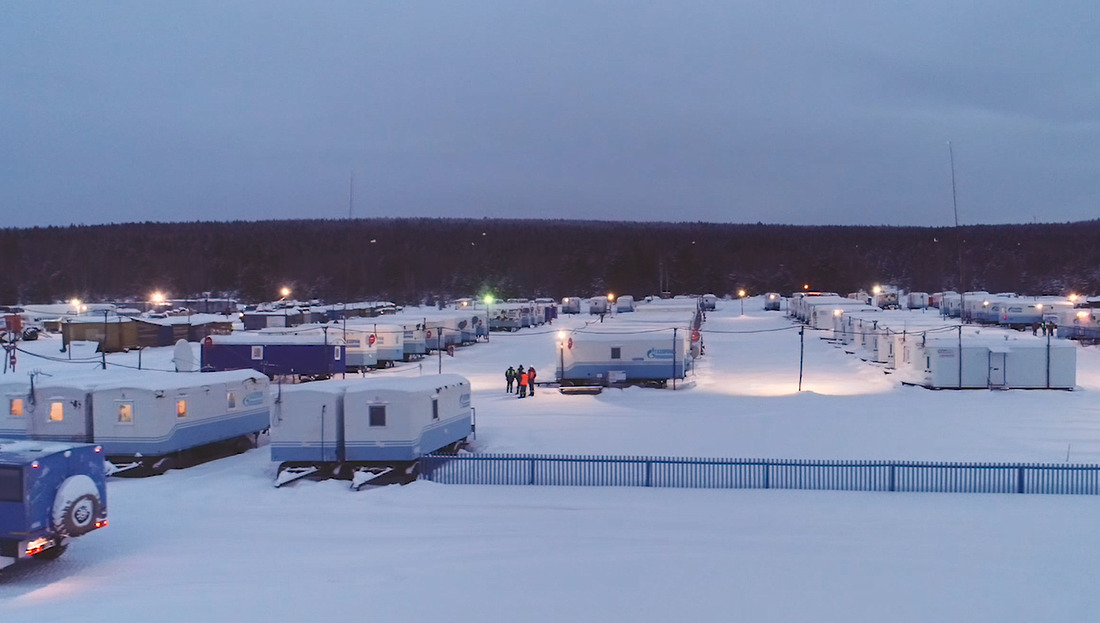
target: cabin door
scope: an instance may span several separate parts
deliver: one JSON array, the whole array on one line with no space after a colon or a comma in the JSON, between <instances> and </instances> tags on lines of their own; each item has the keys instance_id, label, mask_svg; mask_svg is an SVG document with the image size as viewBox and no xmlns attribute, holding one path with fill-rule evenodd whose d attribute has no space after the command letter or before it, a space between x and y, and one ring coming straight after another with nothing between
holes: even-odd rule
<instances>
[{"instance_id":1,"label":"cabin door","mask_svg":"<svg viewBox=\"0 0 1100 623\"><path fill-rule=\"evenodd\" d=\"M1007 353L1003 352L995 352L991 351L989 354L989 387L1006 387L1006 377L1005 370Z\"/></svg>"}]
</instances>

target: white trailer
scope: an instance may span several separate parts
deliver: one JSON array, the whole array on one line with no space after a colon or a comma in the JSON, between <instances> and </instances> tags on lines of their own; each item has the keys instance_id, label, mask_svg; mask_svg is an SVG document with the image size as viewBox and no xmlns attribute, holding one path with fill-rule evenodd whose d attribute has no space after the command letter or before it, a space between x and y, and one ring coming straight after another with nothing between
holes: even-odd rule
<instances>
[{"instance_id":1,"label":"white trailer","mask_svg":"<svg viewBox=\"0 0 1100 623\"><path fill-rule=\"evenodd\" d=\"M898 373L906 383L937 389L1074 389L1076 382L1076 344L1024 336L980 336L964 334L960 344L959 338L941 337L908 340L903 346L902 362L898 366Z\"/></svg>"},{"instance_id":2,"label":"white trailer","mask_svg":"<svg viewBox=\"0 0 1100 623\"><path fill-rule=\"evenodd\" d=\"M0 437L12 438L17 439L27 437L27 424L29 408L30 386L29 378L27 381L17 380L11 381L4 379L0 384L0 395L3 401L3 410L0 414Z\"/></svg>"},{"instance_id":3,"label":"white trailer","mask_svg":"<svg viewBox=\"0 0 1100 623\"><path fill-rule=\"evenodd\" d=\"M34 439L99 444L117 470L139 468L158 473L223 450L242 452L255 445L256 435L269 427L271 403L267 376L247 369L219 372L195 373L174 373L138 371L86 373L67 378L51 377L35 387L27 425L27 437Z\"/></svg>"},{"instance_id":4,"label":"white trailer","mask_svg":"<svg viewBox=\"0 0 1100 623\"><path fill-rule=\"evenodd\" d=\"M271 430L271 459L280 463L277 486L304 476L351 478L354 486L392 471L399 482L415 477L414 464L422 455L441 450L455 449L465 443L475 430L469 380L458 375L449 374L407 378L353 379L320 382L283 388L277 402Z\"/></svg>"}]
</instances>

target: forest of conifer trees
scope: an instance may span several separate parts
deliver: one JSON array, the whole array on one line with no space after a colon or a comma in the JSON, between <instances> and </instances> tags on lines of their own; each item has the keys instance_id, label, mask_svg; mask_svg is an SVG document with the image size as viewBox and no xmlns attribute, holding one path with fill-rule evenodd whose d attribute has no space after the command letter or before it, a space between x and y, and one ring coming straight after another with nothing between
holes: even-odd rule
<instances>
[{"instance_id":1,"label":"forest of conifer trees","mask_svg":"<svg viewBox=\"0 0 1100 623\"><path fill-rule=\"evenodd\" d=\"M207 292L253 301L272 300L283 285L291 287L297 297L331 301L380 299L409 304L441 297L475 296L491 292L496 297L588 295L610 291L645 296L666 288L674 293L790 292L804 287L846 293L880 283L926 292L960 288L977 289L1035 294L1100 293L1100 221L1056 224L966 226L953 228L808 226L540 220L445 219L413 218L239 222L145 223L0 230L0 304L44 303L79 297L85 300L143 298L156 289L181 298Z\"/></svg>"}]
</instances>

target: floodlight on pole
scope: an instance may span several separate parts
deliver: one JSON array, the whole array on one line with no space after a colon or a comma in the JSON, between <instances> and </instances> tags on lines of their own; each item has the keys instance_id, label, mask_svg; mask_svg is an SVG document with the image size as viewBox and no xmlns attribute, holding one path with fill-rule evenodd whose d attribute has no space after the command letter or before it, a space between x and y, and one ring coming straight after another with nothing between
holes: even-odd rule
<instances>
[{"instance_id":1,"label":"floodlight on pole","mask_svg":"<svg viewBox=\"0 0 1100 623\"><path fill-rule=\"evenodd\" d=\"M491 326L491 318L490 307L494 300L494 297L490 294L485 294L484 300L486 307L486 341L488 342L490 338Z\"/></svg>"}]
</instances>

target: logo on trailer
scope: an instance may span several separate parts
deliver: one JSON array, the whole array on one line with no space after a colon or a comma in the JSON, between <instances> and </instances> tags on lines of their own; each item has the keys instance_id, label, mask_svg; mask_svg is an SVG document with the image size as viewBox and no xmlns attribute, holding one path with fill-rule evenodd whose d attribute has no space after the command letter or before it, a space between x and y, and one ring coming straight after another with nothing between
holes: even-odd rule
<instances>
[{"instance_id":1,"label":"logo on trailer","mask_svg":"<svg viewBox=\"0 0 1100 623\"><path fill-rule=\"evenodd\" d=\"M264 392L251 392L245 396L243 400L243 404L247 406L255 406L262 405L264 401Z\"/></svg>"},{"instance_id":2,"label":"logo on trailer","mask_svg":"<svg viewBox=\"0 0 1100 623\"><path fill-rule=\"evenodd\" d=\"M569 337L567 341L567 348L572 349L573 345L573 342L572 337Z\"/></svg>"},{"instance_id":3,"label":"logo on trailer","mask_svg":"<svg viewBox=\"0 0 1100 623\"><path fill-rule=\"evenodd\" d=\"M426 331L426 338L431 339L432 337L432 332L430 329Z\"/></svg>"},{"instance_id":4,"label":"logo on trailer","mask_svg":"<svg viewBox=\"0 0 1100 623\"><path fill-rule=\"evenodd\" d=\"M368 343L371 347L375 344L376 340L376 336L374 334L370 334L368 339Z\"/></svg>"},{"instance_id":5,"label":"logo on trailer","mask_svg":"<svg viewBox=\"0 0 1100 623\"><path fill-rule=\"evenodd\" d=\"M646 356L649 359L670 359L674 358L674 349L652 348L647 351Z\"/></svg>"}]
</instances>

